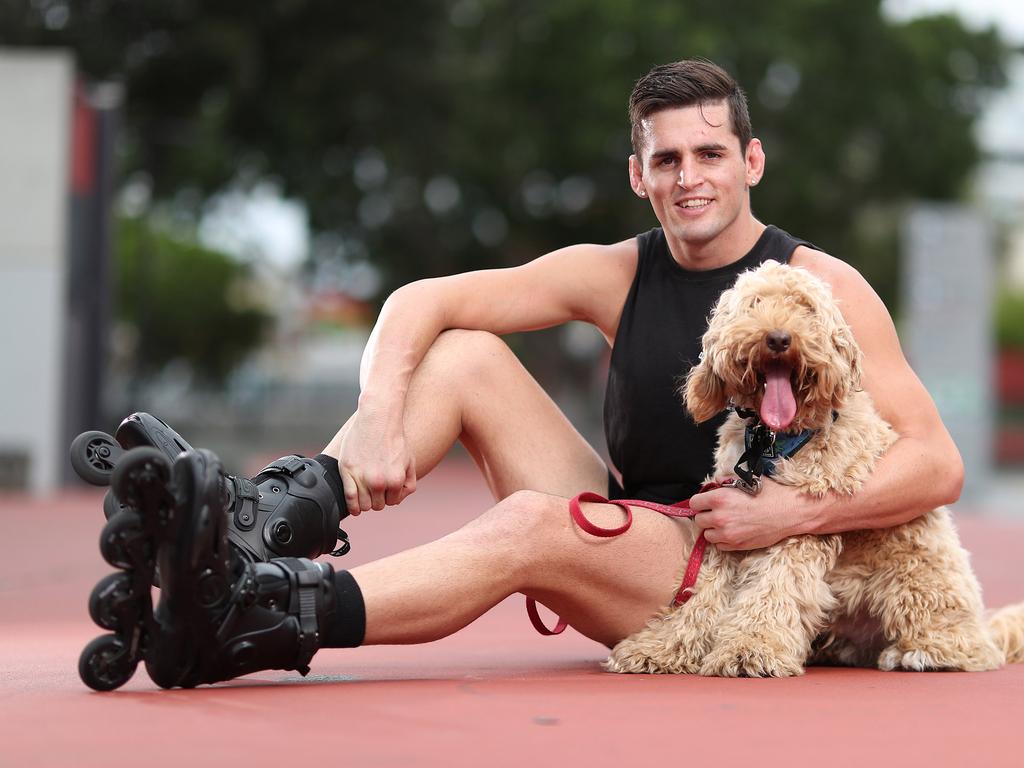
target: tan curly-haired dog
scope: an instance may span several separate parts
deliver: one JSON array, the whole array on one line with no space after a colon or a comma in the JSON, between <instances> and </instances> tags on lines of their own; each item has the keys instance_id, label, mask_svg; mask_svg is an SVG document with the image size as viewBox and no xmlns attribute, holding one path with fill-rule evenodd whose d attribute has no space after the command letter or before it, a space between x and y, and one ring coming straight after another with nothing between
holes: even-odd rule
<instances>
[{"instance_id":1,"label":"tan curly-haired dog","mask_svg":"<svg viewBox=\"0 0 1024 768\"><path fill-rule=\"evenodd\" d=\"M605 666L615 672L695 673L722 676L785 676L801 674L807 662L876 666L886 670L987 670L1024 658L1024 603L1008 607L985 620L979 587L946 508L939 508L899 527L834 535L791 537L771 547L745 552L722 552L709 545L692 600L653 619L647 627L617 644ZM812 439L790 458L778 459L772 480L817 496L856 493L897 435L876 411L867 393L860 389L861 352L827 285L805 270L770 261L739 277L734 287L721 295L704 338L700 363L690 371L684 390L686 406L698 423L712 418L730 403L753 412L775 432L815 431ZM745 421L733 413L719 431L715 478L735 477L733 469L744 451Z\"/></svg>"}]
</instances>

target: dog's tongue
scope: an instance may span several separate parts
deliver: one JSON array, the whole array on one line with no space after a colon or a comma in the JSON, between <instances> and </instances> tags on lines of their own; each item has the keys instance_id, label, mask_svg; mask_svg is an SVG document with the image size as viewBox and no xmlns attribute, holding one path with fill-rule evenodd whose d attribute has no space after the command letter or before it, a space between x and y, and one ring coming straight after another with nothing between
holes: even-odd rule
<instances>
[{"instance_id":1,"label":"dog's tongue","mask_svg":"<svg viewBox=\"0 0 1024 768\"><path fill-rule=\"evenodd\" d=\"M774 431L783 431L793 420L796 413L796 405L790 381L791 369L782 363L773 363L765 371L765 389L760 408L760 417L762 422Z\"/></svg>"}]
</instances>

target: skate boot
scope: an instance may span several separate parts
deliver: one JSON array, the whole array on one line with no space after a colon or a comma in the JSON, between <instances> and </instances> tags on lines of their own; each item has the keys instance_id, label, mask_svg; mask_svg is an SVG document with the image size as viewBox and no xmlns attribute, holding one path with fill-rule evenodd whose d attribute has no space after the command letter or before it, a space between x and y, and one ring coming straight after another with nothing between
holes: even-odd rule
<instances>
[{"instance_id":1,"label":"skate boot","mask_svg":"<svg viewBox=\"0 0 1024 768\"><path fill-rule=\"evenodd\" d=\"M94 639L81 653L78 672L86 684L96 690L112 690L128 682L141 660L155 683L166 688L216 682L263 669L297 670L304 674L333 616L336 589L330 565L289 557L266 563L248 561L227 541L230 518L222 513L229 484L215 455L208 451L187 451L171 462L157 449L142 447L124 453L112 474L114 496L126 507L108 522L100 546L104 558L119 570L99 582L90 596L89 613L98 625L113 632ZM150 582L158 565L163 576L158 606L153 610Z\"/></svg>"},{"instance_id":2,"label":"skate boot","mask_svg":"<svg viewBox=\"0 0 1024 768\"><path fill-rule=\"evenodd\" d=\"M230 520L228 535L230 541L246 559L254 562L279 557L314 558L327 552L336 557L346 554L350 548L347 534L338 524L349 514L343 503L343 487L317 460L291 455L273 461L251 479L229 476L227 509Z\"/></svg>"},{"instance_id":3,"label":"skate boot","mask_svg":"<svg viewBox=\"0 0 1024 768\"><path fill-rule=\"evenodd\" d=\"M261 561L276 557L297 557L314 558L326 552L339 557L351 549L346 532L339 527L340 520L348 516L340 483L315 460L292 455L275 460L252 479L228 476L227 497L223 508L230 518L230 540L248 560ZM113 472L126 451L140 447L156 448L171 464L179 454L193 449L178 433L161 420L147 413L137 412L123 420L113 436L100 431L84 432L73 441L70 452L72 465L83 480L98 485L110 485ZM125 500L117 501L109 491L102 504L108 521L125 508Z\"/></svg>"}]
</instances>

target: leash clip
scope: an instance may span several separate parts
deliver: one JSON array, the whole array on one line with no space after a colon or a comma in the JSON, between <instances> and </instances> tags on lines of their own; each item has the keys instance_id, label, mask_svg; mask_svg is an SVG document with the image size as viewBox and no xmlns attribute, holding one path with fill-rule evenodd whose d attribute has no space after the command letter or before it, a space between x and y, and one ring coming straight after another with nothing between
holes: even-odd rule
<instances>
[{"instance_id":1,"label":"leash clip","mask_svg":"<svg viewBox=\"0 0 1024 768\"><path fill-rule=\"evenodd\" d=\"M749 495L754 496L758 495L761 490L762 484L761 476L754 473L749 481L741 477L736 478L732 486L741 490Z\"/></svg>"}]
</instances>

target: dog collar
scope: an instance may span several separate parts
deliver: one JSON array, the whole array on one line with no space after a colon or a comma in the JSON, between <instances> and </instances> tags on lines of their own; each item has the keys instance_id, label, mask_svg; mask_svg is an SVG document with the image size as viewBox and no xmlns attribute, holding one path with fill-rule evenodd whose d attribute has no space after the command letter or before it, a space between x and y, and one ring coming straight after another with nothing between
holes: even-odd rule
<instances>
[{"instance_id":1,"label":"dog collar","mask_svg":"<svg viewBox=\"0 0 1024 768\"><path fill-rule=\"evenodd\" d=\"M775 474L777 460L784 458L791 458L817 434L818 430L805 430L798 432L775 432L762 423L756 411L733 406L737 415L747 420L744 436L744 452L734 467L734 471L739 479L737 486L748 493L755 494L760 491L762 475L770 477ZM833 420L838 419L838 413L833 411Z\"/></svg>"},{"instance_id":2,"label":"dog collar","mask_svg":"<svg viewBox=\"0 0 1024 768\"><path fill-rule=\"evenodd\" d=\"M755 426L747 425L744 436L745 454L757 451L760 457L764 475L770 476L774 475L776 461L781 458L790 458L811 440L818 430L805 430L795 433L782 432L777 434L761 424Z\"/></svg>"}]
</instances>

